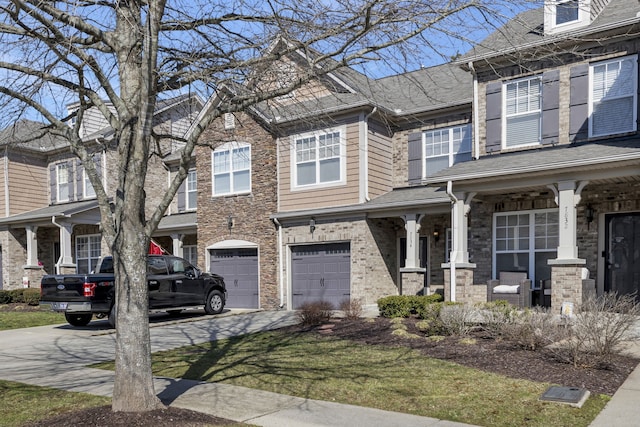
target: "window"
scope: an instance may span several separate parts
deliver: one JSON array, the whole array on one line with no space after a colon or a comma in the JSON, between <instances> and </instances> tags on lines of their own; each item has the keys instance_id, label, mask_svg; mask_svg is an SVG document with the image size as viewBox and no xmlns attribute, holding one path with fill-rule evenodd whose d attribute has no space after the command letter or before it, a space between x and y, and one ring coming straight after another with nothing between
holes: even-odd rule
<instances>
[{"instance_id":1,"label":"window","mask_svg":"<svg viewBox=\"0 0 640 427\"><path fill-rule=\"evenodd\" d=\"M589 136L601 136L636 131L637 103L636 99L637 85L637 56L634 55L609 61L592 64L590 68L590 79L591 83L590 98L590 109Z\"/></svg>"},{"instance_id":2,"label":"window","mask_svg":"<svg viewBox=\"0 0 640 427\"><path fill-rule=\"evenodd\" d=\"M92 184L91 183L85 168L83 168L83 186L84 184L83 190L84 198L92 198L96 196L96 194ZM101 172L101 161L100 154L96 154L93 158L94 164L99 177Z\"/></svg>"},{"instance_id":3,"label":"window","mask_svg":"<svg viewBox=\"0 0 640 427\"><path fill-rule=\"evenodd\" d=\"M329 130L323 132L301 135L294 138L294 181L295 187L299 187L337 183L342 183L344 179L344 167L345 145L343 140L344 130Z\"/></svg>"},{"instance_id":4,"label":"window","mask_svg":"<svg viewBox=\"0 0 640 427\"><path fill-rule=\"evenodd\" d=\"M183 247L183 258L193 265L197 265L197 246L195 245L186 245L184 246Z\"/></svg>"},{"instance_id":5,"label":"window","mask_svg":"<svg viewBox=\"0 0 640 427\"><path fill-rule=\"evenodd\" d=\"M216 196L250 192L251 188L250 178L251 174L251 153L250 146L246 144L229 143L215 150L212 155L213 173L213 195Z\"/></svg>"},{"instance_id":6,"label":"window","mask_svg":"<svg viewBox=\"0 0 640 427\"><path fill-rule=\"evenodd\" d=\"M195 210L197 206L197 181L196 170L189 170L186 180L186 210Z\"/></svg>"},{"instance_id":7,"label":"window","mask_svg":"<svg viewBox=\"0 0 640 427\"><path fill-rule=\"evenodd\" d=\"M76 254L77 274L84 274L89 273L94 270L101 255L101 235L86 235L76 237Z\"/></svg>"},{"instance_id":8,"label":"window","mask_svg":"<svg viewBox=\"0 0 640 427\"><path fill-rule=\"evenodd\" d=\"M579 17L579 0L567 0L565 1L560 1L556 4L555 25L560 25L576 21L578 21Z\"/></svg>"},{"instance_id":9,"label":"window","mask_svg":"<svg viewBox=\"0 0 640 427\"><path fill-rule=\"evenodd\" d=\"M424 166L425 176L431 175L456 163L471 160L471 125L465 125L463 126L453 127L424 132L424 142L425 164Z\"/></svg>"},{"instance_id":10,"label":"window","mask_svg":"<svg viewBox=\"0 0 640 427\"><path fill-rule=\"evenodd\" d=\"M547 260L556 258L557 251L559 230L557 210L545 210L543 211L516 212L495 214L494 219L494 271L496 276L499 271L526 271L533 284L537 280L551 279L551 270Z\"/></svg>"},{"instance_id":11,"label":"window","mask_svg":"<svg viewBox=\"0 0 640 427\"><path fill-rule=\"evenodd\" d=\"M74 184L70 178L72 173L72 168L70 164L66 163L61 163L56 166L56 177L57 201L59 202L70 201L70 196L73 190L72 185Z\"/></svg>"},{"instance_id":12,"label":"window","mask_svg":"<svg viewBox=\"0 0 640 427\"><path fill-rule=\"evenodd\" d=\"M541 79L537 76L506 83L505 82L504 99L505 112L504 117L505 134L504 143L505 148L527 145L537 144L540 142L541 128Z\"/></svg>"}]
</instances>

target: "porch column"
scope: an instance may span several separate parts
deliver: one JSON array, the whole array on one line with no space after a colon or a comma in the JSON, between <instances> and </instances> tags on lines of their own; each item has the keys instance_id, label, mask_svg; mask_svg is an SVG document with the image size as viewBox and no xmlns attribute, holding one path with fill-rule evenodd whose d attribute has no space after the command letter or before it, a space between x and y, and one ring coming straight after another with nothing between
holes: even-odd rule
<instances>
[{"instance_id":1,"label":"porch column","mask_svg":"<svg viewBox=\"0 0 640 427\"><path fill-rule=\"evenodd\" d=\"M473 286L473 270L477 265L469 263L468 240L468 226L467 222L470 209L470 203L476 193L453 192L451 182L447 187L447 192L451 200L452 246L449 259L449 263L442 264L445 286L444 293L445 301L476 302L483 289ZM486 286L483 291L486 292Z\"/></svg>"},{"instance_id":2,"label":"porch column","mask_svg":"<svg viewBox=\"0 0 640 427\"><path fill-rule=\"evenodd\" d=\"M420 241L419 231L421 227L420 225L423 215L419 214L409 214L401 216L405 222L406 238L406 250L405 267L400 269L401 277L401 285L400 294L407 295L428 294L428 290L425 287L424 277L426 269L420 267L419 241Z\"/></svg>"},{"instance_id":3,"label":"porch column","mask_svg":"<svg viewBox=\"0 0 640 427\"><path fill-rule=\"evenodd\" d=\"M183 257L183 244L184 234L179 234L175 233L170 235L172 239L172 243L173 245L172 249L172 253L174 256Z\"/></svg>"},{"instance_id":4,"label":"porch column","mask_svg":"<svg viewBox=\"0 0 640 427\"><path fill-rule=\"evenodd\" d=\"M37 226L26 226L26 241L27 247L26 254L27 256L25 268L29 268L38 267L38 263L37 248L38 250L37 241Z\"/></svg>"},{"instance_id":5,"label":"porch column","mask_svg":"<svg viewBox=\"0 0 640 427\"><path fill-rule=\"evenodd\" d=\"M60 257L56 263L56 274L67 274L76 272L76 266L73 260L71 238L74 224L69 224L71 223L57 221L54 216L51 221L59 228L60 250Z\"/></svg>"},{"instance_id":6,"label":"porch column","mask_svg":"<svg viewBox=\"0 0 640 427\"><path fill-rule=\"evenodd\" d=\"M582 270L587 261L578 257L577 236L577 213L576 206L580 203L582 191L589 181L578 182L570 180L558 182L557 187L552 185L548 186L555 193L555 200L559 210L559 221L557 258L548 261L552 271L551 278L551 308L557 312L564 307L570 307L581 303L583 299L583 293Z\"/></svg>"},{"instance_id":7,"label":"porch column","mask_svg":"<svg viewBox=\"0 0 640 427\"><path fill-rule=\"evenodd\" d=\"M38 287L40 283L40 280L43 274L43 268L38 263L38 254L37 234L38 226L25 226L26 234L26 264L22 266L23 270L22 284L24 288L33 287Z\"/></svg>"}]
</instances>

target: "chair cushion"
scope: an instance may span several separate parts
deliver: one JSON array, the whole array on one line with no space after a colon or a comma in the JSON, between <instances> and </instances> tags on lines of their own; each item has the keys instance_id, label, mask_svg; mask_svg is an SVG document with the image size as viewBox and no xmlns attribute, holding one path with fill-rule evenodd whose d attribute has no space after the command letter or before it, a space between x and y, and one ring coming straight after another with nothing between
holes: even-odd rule
<instances>
[{"instance_id":1,"label":"chair cushion","mask_svg":"<svg viewBox=\"0 0 640 427\"><path fill-rule=\"evenodd\" d=\"M519 291L520 285L498 285L493 288L493 293L504 293L517 294Z\"/></svg>"}]
</instances>

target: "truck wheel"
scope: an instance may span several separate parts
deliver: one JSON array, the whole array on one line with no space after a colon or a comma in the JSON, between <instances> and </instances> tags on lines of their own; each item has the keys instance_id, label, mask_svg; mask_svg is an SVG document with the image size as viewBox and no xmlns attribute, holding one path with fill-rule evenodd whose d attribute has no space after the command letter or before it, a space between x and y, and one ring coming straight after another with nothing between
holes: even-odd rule
<instances>
[{"instance_id":1,"label":"truck wheel","mask_svg":"<svg viewBox=\"0 0 640 427\"><path fill-rule=\"evenodd\" d=\"M80 327L87 326L93 317L92 313L65 313L65 317L68 323L76 327Z\"/></svg>"},{"instance_id":2,"label":"truck wheel","mask_svg":"<svg viewBox=\"0 0 640 427\"><path fill-rule=\"evenodd\" d=\"M224 298L221 292L216 290L212 290L208 295L205 305L205 310L206 314L217 314L221 313L224 307Z\"/></svg>"},{"instance_id":3,"label":"truck wheel","mask_svg":"<svg viewBox=\"0 0 640 427\"><path fill-rule=\"evenodd\" d=\"M116 307L115 302L111 309L108 316L108 322L112 329L116 327Z\"/></svg>"}]
</instances>

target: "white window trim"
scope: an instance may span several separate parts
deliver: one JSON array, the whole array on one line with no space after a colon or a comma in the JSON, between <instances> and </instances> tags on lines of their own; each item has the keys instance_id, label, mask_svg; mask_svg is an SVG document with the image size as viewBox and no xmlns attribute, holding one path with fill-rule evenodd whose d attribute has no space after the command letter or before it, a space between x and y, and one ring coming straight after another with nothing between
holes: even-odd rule
<instances>
[{"instance_id":1,"label":"white window trim","mask_svg":"<svg viewBox=\"0 0 640 427\"><path fill-rule=\"evenodd\" d=\"M588 127L589 137L596 137L607 136L635 132L637 129L637 105L638 97L637 93L638 87L638 55L629 55L608 60L591 63L589 65L589 85L588 118L589 116ZM626 59L631 59L634 67L633 73L634 77L634 86L632 91L633 99L633 113L632 128L613 133L597 134L593 134L593 122L592 118L594 101L593 96L593 79L594 67L610 63L622 61Z\"/></svg>"},{"instance_id":2,"label":"white window trim","mask_svg":"<svg viewBox=\"0 0 640 427\"><path fill-rule=\"evenodd\" d=\"M218 147L211 152L211 191L212 197L223 197L231 195L239 195L250 194L252 189L252 151L250 143L233 142L229 142ZM229 170L231 183L230 186L230 191L226 193L215 193L215 173L214 168L215 154L216 152L229 151L231 156L232 150L236 148L243 148L248 146L249 150L249 189L241 191L233 191L233 175L234 169ZM186 188L185 190L185 198L186 196ZM185 206L186 208L186 201Z\"/></svg>"},{"instance_id":3,"label":"white window trim","mask_svg":"<svg viewBox=\"0 0 640 427\"><path fill-rule=\"evenodd\" d=\"M448 166L450 167L454 164L455 156L459 154L472 153L473 149L472 144L473 143L472 136L472 132L471 123L442 128L438 128L427 130L422 132L422 150L423 154L422 159L422 178L427 179L427 159L433 159L448 156ZM449 135L448 148L448 153L444 155L437 155L427 156L426 151L427 133L440 132L443 131L448 131ZM470 147L468 151L461 151L455 152L453 145L454 142L453 137L454 130L467 127L467 132L469 133L470 143Z\"/></svg>"},{"instance_id":4,"label":"white window trim","mask_svg":"<svg viewBox=\"0 0 640 427\"><path fill-rule=\"evenodd\" d=\"M574 21L567 22L562 24L556 24L556 9L559 4L565 3L571 0L545 0L544 11L544 22L545 32L550 34L562 32L580 28L589 25L591 21L591 0L579 0L578 19Z\"/></svg>"},{"instance_id":5,"label":"white window trim","mask_svg":"<svg viewBox=\"0 0 640 427\"><path fill-rule=\"evenodd\" d=\"M501 127L502 136L501 138L502 149L506 150L537 146L541 144L542 126L542 113L543 91L541 75L534 75L503 82L502 89L502 109L501 114L502 120ZM516 84L523 81L529 81L531 80L538 80L540 83L540 107L538 111L539 119L538 142L523 144L511 145L507 145L507 119L513 117L524 115L532 114L532 112L523 113L507 116L507 86L511 84Z\"/></svg>"},{"instance_id":6,"label":"white window trim","mask_svg":"<svg viewBox=\"0 0 640 427\"><path fill-rule=\"evenodd\" d=\"M66 162L63 162L56 164L56 202L66 202L70 200L71 188L70 188L73 184L73 179L69 183L69 177L73 171L71 166ZM64 167L67 173L67 180L63 185L67 186L68 194L66 198L62 198L60 194L61 185L60 174L60 167Z\"/></svg>"},{"instance_id":7,"label":"white window trim","mask_svg":"<svg viewBox=\"0 0 640 427\"><path fill-rule=\"evenodd\" d=\"M347 148L346 137L346 126L339 126L337 127L324 129L293 135L290 138L290 154L291 184L291 191L295 191L327 188L345 185L347 181L346 174L347 169L346 164L347 157L346 152ZM296 140L306 138L313 136L317 138L324 134L334 133L337 132L341 135L339 144L340 148L340 179L335 181L327 182L323 183L317 182L313 184L301 185L297 185ZM319 174L319 168L316 168L316 174ZM319 158L316 158L316 165L319 161Z\"/></svg>"},{"instance_id":8,"label":"white window trim","mask_svg":"<svg viewBox=\"0 0 640 427\"><path fill-rule=\"evenodd\" d=\"M553 212L558 212L558 209L550 209L542 209L502 212L497 212L493 214L492 227L492 278L496 280L497 268L497 257L498 253L502 254L526 252L524 250L502 251L497 251L497 240L496 236L497 218L501 216L523 215L526 214L530 215L529 228L530 226L529 241L529 249L525 250L528 252L528 264L527 269L529 279L536 280L532 276L536 273L530 270L535 267L535 253L544 253L557 252L557 247L553 249L536 249L535 244L535 214L539 214Z\"/></svg>"},{"instance_id":9,"label":"white window trim","mask_svg":"<svg viewBox=\"0 0 640 427\"><path fill-rule=\"evenodd\" d=\"M196 169L190 169L185 180L185 210L192 211L196 210L197 206L197 174ZM195 178L195 190L189 190L189 177L192 172ZM191 192L195 193L196 197L195 206L190 206L189 201L190 200L189 196Z\"/></svg>"},{"instance_id":10,"label":"white window trim","mask_svg":"<svg viewBox=\"0 0 640 427\"><path fill-rule=\"evenodd\" d=\"M89 260L89 266L91 266L91 259L96 259L96 261L103 255L100 249L100 254L96 257L91 258L91 252L89 247L89 258L81 258L79 255L78 246L78 240L81 238L87 238L90 245L91 238L97 238L99 243L101 244L101 240L102 236L99 234L87 234L85 235L80 235L76 236L75 255L75 259L76 269L78 269L79 264L79 260Z\"/></svg>"},{"instance_id":11,"label":"white window trim","mask_svg":"<svg viewBox=\"0 0 640 427\"><path fill-rule=\"evenodd\" d=\"M185 259L191 264L195 266L197 265L197 255L198 257L197 250L197 245L184 245L183 248L183 258ZM187 256L186 250L192 251L190 250L194 250L195 259L189 259Z\"/></svg>"}]
</instances>

